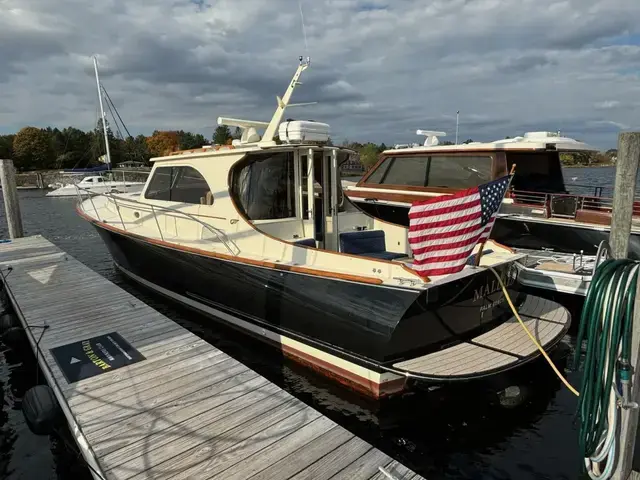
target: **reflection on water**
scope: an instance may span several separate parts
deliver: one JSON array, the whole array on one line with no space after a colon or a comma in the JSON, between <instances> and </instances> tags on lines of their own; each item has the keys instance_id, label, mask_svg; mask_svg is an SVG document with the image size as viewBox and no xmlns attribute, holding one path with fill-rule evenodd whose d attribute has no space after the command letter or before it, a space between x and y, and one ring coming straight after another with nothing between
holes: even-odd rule
<instances>
[{"instance_id":1,"label":"reflection on water","mask_svg":"<svg viewBox=\"0 0 640 480\"><path fill-rule=\"evenodd\" d=\"M74 199L44 197L42 192L21 191L20 195L26 235L42 234L81 261L206 340L249 366L341 424L430 479L574 479L578 468L576 430L572 420L577 401L559 383L544 363L536 362L506 376L488 381L477 381L473 384L418 391L382 404L367 401L306 369L282 358L274 349L166 301L130 283L114 271L106 249L93 229L74 213ZM25 351L0 344L0 383L2 387L3 405L0 417L0 478L76 479L89 477L88 473L75 458L75 454L58 439L34 437L26 428L20 410L20 400L25 391L36 382L35 358ZM509 385L519 385L523 396L521 405L509 407L501 405L495 392ZM554 355L561 367L574 340L570 336ZM6 237L6 224L0 225L0 237ZM579 378L574 374L568 378L577 385Z\"/></svg>"}]
</instances>

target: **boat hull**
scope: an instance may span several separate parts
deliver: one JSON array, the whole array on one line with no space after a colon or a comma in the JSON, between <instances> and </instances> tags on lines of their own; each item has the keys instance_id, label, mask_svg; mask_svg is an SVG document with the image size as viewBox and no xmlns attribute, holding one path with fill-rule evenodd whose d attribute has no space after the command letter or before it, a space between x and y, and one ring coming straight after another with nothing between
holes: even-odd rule
<instances>
[{"instance_id":1,"label":"boat hull","mask_svg":"<svg viewBox=\"0 0 640 480\"><path fill-rule=\"evenodd\" d=\"M405 377L388 368L394 362L442 349L490 329L510 317L496 282L491 283L490 272L482 272L426 290L406 289L367 284L253 265L183 250L178 246L131 235L94 223L120 269L136 281L168 297L277 346L287 355L360 392L377 398L402 391L405 387ZM524 299L518 292L511 291L517 305Z\"/></svg>"}]
</instances>

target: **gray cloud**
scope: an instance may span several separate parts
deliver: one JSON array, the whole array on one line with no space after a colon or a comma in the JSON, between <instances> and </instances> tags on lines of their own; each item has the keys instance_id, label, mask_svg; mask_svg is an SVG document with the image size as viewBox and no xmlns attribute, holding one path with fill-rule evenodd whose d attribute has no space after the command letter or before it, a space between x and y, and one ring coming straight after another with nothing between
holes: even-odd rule
<instances>
[{"instance_id":1,"label":"gray cloud","mask_svg":"<svg viewBox=\"0 0 640 480\"><path fill-rule=\"evenodd\" d=\"M295 95L294 102L319 101L318 105L293 109L286 116L323 120L331 124L333 138L392 143L416 140L416 128L455 129L455 110L461 110L461 137L487 141L532 130L568 130L603 148L614 145L620 127L640 128L638 113L640 46L613 44L608 39L625 35L632 38L640 32L633 19L640 18L640 4L634 0L547 0L516 2L505 0L393 0L302 0L311 65ZM157 128L182 128L209 134L218 114L268 120L296 67L298 55L306 55L297 1L221 0L198 1L150 0L146 2L63 0L4 0L0 26L0 89L3 93L0 123L4 131L14 131L26 124L90 127L95 120L95 95L90 56L98 53L103 82L133 133L148 133Z\"/></svg>"}]
</instances>

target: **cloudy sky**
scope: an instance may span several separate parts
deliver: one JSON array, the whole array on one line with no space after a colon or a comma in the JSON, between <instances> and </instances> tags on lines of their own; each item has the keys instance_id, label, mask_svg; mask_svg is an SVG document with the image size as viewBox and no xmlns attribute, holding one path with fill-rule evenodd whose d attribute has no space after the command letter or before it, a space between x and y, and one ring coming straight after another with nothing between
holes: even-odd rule
<instances>
[{"instance_id":1,"label":"cloudy sky","mask_svg":"<svg viewBox=\"0 0 640 480\"><path fill-rule=\"evenodd\" d=\"M218 115L268 121L275 106L275 95L283 93L301 55L309 54L313 60L293 101L319 101L319 105L290 109L286 116L330 122L334 139L398 143L417 140L416 128L445 130L451 140L455 133L455 111L460 110L460 139L490 140L534 130L558 130L604 148L615 147L618 131L640 128L640 1L629 0L302 0L308 47L304 43L298 0L98 0L0 0L0 133L13 132L26 125L91 128L95 121L97 104L90 55L98 54L102 81L132 133L150 134L154 129L185 129L210 135Z\"/></svg>"}]
</instances>

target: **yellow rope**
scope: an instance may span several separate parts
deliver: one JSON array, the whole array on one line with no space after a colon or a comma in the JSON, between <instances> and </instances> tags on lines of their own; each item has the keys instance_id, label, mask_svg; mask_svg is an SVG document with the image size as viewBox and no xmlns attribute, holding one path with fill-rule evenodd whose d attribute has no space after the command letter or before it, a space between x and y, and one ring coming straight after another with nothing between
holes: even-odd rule
<instances>
[{"instance_id":1,"label":"yellow rope","mask_svg":"<svg viewBox=\"0 0 640 480\"><path fill-rule=\"evenodd\" d=\"M545 351L526 326L519 315L501 278L497 272L492 267L488 267L491 272L495 275L500 285L504 295L513 313L518 321L529 337L536 346L558 377L572 393L579 397L579 393L560 372Z\"/></svg>"}]
</instances>

